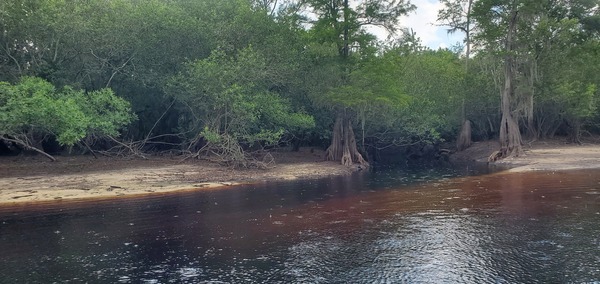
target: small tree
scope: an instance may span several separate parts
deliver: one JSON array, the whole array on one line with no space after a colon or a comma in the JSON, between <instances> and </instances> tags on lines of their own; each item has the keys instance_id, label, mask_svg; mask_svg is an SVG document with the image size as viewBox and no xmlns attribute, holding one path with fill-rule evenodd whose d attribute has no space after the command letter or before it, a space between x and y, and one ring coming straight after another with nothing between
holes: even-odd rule
<instances>
[{"instance_id":1,"label":"small tree","mask_svg":"<svg viewBox=\"0 0 600 284\"><path fill-rule=\"evenodd\" d=\"M266 58L251 48L247 48L230 57L221 50L215 51L209 58L192 62L184 72L172 78L165 92L171 95L183 105L180 125L187 125L182 131L191 133L187 141L190 150L196 146L202 146L201 151L191 151L196 157L201 153L210 153L220 157L221 161L234 166L248 167L256 164L251 162L246 149L256 146L277 144L284 134L314 127L314 119L310 115L293 111L289 102L278 94L270 90L271 82L278 74L273 73L272 67L267 64Z\"/></svg>"},{"instance_id":2,"label":"small tree","mask_svg":"<svg viewBox=\"0 0 600 284\"><path fill-rule=\"evenodd\" d=\"M465 55L465 75L467 75L469 70L469 62L471 50L471 32L473 28L473 21L471 15L473 0L442 0L441 2L445 7L438 11L438 21L444 26L448 27L447 33L451 34L461 30L465 35L465 44L466 48ZM471 129L471 121L466 118L466 108L465 95L462 99L461 114L461 129L456 143L458 151L461 151L467 148L472 144Z\"/></svg>"}]
</instances>

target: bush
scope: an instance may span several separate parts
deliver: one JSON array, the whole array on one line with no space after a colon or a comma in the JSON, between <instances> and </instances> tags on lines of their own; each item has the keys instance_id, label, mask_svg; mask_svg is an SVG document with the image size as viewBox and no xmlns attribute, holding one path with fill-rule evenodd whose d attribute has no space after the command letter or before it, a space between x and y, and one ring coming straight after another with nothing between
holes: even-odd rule
<instances>
[{"instance_id":1,"label":"bush","mask_svg":"<svg viewBox=\"0 0 600 284\"><path fill-rule=\"evenodd\" d=\"M18 84L12 85L6 82L0 82L0 140L16 143L23 147L41 152L41 142L50 136L54 136L57 142L61 145L71 146L90 135L98 136L117 135L119 130L131 122L136 117L131 113L129 103L118 97L109 89L87 92L66 87L58 91L52 84L40 78L32 77L24 77Z\"/></svg>"}]
</instances>

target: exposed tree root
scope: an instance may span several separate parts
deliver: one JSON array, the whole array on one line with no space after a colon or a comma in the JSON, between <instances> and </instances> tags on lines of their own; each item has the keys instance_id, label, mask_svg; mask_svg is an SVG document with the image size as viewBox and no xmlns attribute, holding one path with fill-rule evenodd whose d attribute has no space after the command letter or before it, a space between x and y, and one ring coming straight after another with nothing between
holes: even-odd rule
<instances>
[{"instance_id":1,"label":"exposed tree root","mask_svg":"<svg viewBox=\"0 0 600 284\"><path fill-rule=\"evenodd\" d=\"M522 141L517 122L514 120L510 114L506 115L503 115L501 123L500 132L500 141L501 145L500 154L500 158L505 158L514 156L518 156L522 154Z\"/></svg>"}]
</instances>

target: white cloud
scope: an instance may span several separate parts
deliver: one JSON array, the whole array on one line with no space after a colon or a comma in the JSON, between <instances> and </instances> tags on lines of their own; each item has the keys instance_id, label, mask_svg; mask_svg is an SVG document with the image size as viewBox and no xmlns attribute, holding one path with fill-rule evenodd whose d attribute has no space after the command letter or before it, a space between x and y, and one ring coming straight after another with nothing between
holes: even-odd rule
<instances>
[{"instance_id":1,"label":"white cloud","mask_svg":"<svg viewBox=\"0 0 600 284\"><path fill-rule=\"evenodd\" d=\"M400 23L401 27L412 29L421 40L423 45L427 46L432 49L447 48L463 42L464 36L462 33L458 32L451 35L447 34L445 27L437 26L436 25L438 11L444 6L437 0L409 0L418 8L408 15L400 18ZM386 30L382 28L373 26L368 26L367 30L382 40L387 38L388 34ZM349 3L354 7L359 4L363 0L354 0Z\"/></svg>"},{"instance_id":2,"label":"white cloud","mask_svg":"<svg viewBox=\"0 0 600 284\"><path fill-rule=\"evenodd\" d=\"M417 6L417 10L410 15L401 18L401 23L402 25L412 29L416 32L417 36L420 37L424 44L429 46L429 45L440 41L437 36L437 31L438 27L434 25L436 20L438 11L442 6L436 0L417 0L412 2Z\"/></svg>"},{"instance_id":3,"label":"white cloud","mask_svg":"<svg viewBox=\"0 0 600 284\"><path fill-rule=\"evenodd\" d=\"M450 47L454 45L458 42L462 43L464 35L460 33L456 33L452 35L448 35L445 27L436 26L437 15L439 10L443 7L437 0L411 0L412 4L416 5L417 9L407 16L402 16L400 22L401 26L412 29L421 40L424 45L433 49ZM384 38L388 35L384 30L376 28L369 28L369 30L380 38Z\"/></svg>"},{"instance_id":4,"label":"white cloud","mask_svg":"<svg viewBox=\"0 0 600 284\"><path fill-rule=\"evenodd\" d=\"M416 11L409 15L401 18L401 25L412 29L422 41L424 45L434 49L448 47L454 45L458 42L462 42L464 36L459 33L448 35L445 27L436 26L437 15L439 10L443 8L443 5L436 0L414 0L411 2L417 6Z\"/></svg>"}]
</instances>

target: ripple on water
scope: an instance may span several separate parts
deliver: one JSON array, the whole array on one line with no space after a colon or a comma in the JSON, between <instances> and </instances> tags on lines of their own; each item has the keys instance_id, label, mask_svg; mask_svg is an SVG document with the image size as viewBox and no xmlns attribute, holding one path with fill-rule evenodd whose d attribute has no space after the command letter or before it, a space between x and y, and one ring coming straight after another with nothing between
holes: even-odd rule
<instances>
[{"instance_id":1,"label":"ripple on water","mask_svg":"<svg viewBox=\"0 0 600 284\"><path fill-rule=\"evenodd\" d=\"M314 185L271 189L257 190L230 190L211 193L197 193L170 199L154 199L152 205L121 202L78 211L0 216L0 275L9 283L77 282L124 283L471 283L598 283L600 279L600 237L598 191L598 175L590 175L587 182L575 174L564 174L560 184L543 175L538 182L527 177L540 175L495 175L478 177L475 183L468 178L453 180L439 180L424 186L403 187L379 181L370 189L363 183L344 183L326 193L329 188L318 188L311 192ZM408 185L419 176L397 177ZM292 202L299 191L304 194L297 203Z\"/></svg>"}]
</instances>

